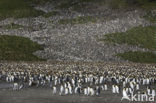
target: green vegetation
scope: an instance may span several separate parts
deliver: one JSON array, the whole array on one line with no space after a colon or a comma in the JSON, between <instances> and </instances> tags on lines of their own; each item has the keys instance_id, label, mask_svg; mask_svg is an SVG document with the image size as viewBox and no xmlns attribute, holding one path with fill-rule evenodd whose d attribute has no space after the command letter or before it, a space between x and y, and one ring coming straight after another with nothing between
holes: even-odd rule
<instances>
[{"instance_id":1,"label":"green vegetation","mask_svg":"<svg viewBox=\"0 0 156 103\"><path fill-rule=\"evenodd\" d=\"M39 4L43 4L49 2L53 2L53 0L10 0L0 0L0 20L4 20L3 19L12 17L13 18L19 18L30 17L34 17L42 15L46 17L50 17L51 16L59 14L57 12L53 12L45 14L44 12L37 10L36 10L31 6L29 5L35 4L35 5ZM56 8L62 9L66 9L71 8L74 10L85 9L86 6L87 8L87 3L89 3L91 2L98 5L108 5L110 8L115 9L123 9L130 7L139 7L147 9L156 9L156 2L155 0L151 1L147 0L97 0L99 1L95 0L59 0L58 3L59 4Z\"/></svg>"},{"instance_id":2,"label":"green vegetation","mask_svg":"<svg viewBox=\"0 0 156 103\"><path fill-rule=\"evenodd\" d=\"M109 0L108 3L109 7L113 9L120 9L128 7L128 5L126 1L127 0Z\"/></svg>"},{"instance_id":3,"label":"green vegetation","mask_svg":"<svg viewBox=\"0 0 156 103\"><path fill-rule=\"evenodd\" d=\"M128 51L130 52L121 53L116 55L126 60L132 61L132 62L147 63L156 63L156 55L153 53L149 52L145 52L135 51L136 52Z\"/></svg>"},{"instance_id":4,"label":"green vegetation","mask_svg":"<svg viewBox=\"0 0 156 103\"><path fill-rule=\"evenodd\" d=\"M61 4L56 8L65 9L67 9L72 7L75 10L82 9L80 8L85 8L86 5L84 4L89 3L91 2L95 4L95 3L99 5L106 5L113 9L125 9L131 7L129 8L133 7L137 8L150 9L155 9L156 7L156 1L154 0L63 0L59 3Z\"/></svg>"},{"instance_id":5,"label":"green vegetation","mask_svg":"<svg viewBox=\"0 0 156 103\"><path fill-rule=\"evenodd\" d=\"M49 2L54 1L52 0L28 0L28 1L30 4L41 5L46 3Z\"/></svg>"},{"instance_id":6,"label":"green vegetation","mask_svg":"<svg viewBox=\"0 0 156 103\"><path fill-rule=\"evenodd\" d=\"M0 28L7 29L14 29L23 28L24 26L12 23L11 24L5 25Z\"/></svg>"},{"instance_id":7,"label":"green vegetation","mask_svg":"<svg viewBox=\"0 0 156 103\"><path fill-rule=\"evenodd\" d=\"M25 0L0 0L0 20L11 17L13 18L17 18L30 17L35 17L41 15L45 14L41 11L36 10L32 8L28 2L25 2Z\"/></svg>"},{"instance_id":8,"label":"green vegetation","mask_svg":"<svg viewBox=\"0 0 156 103\"><path fill-rule=\"evenodd\" d=\"M136 27L131 29L126 32L118 33L106 34L102 39L98 39L101 41L114 43L121 44L125 44L138 46L143 48L147 48L151 50L151 51L155 51L156 49L156 26L150 26L146 27L138 26L140 27ZM130 51L129 52L118 54L116 55L126 60L127 60L135 62L146 63L144 62L149 63L156 63L156 55L154 53L150 52L142 52L138 51L134 52Z\"/></svg>"},{"instance_id":9,"label":"green vegetation","mask_svg":"<svg viewBox=\"0 0 156 103\"><path fill-rule=\"evenodd\" d=\"M88 3L92 3L90 2L95 3L99 5L111 5L109 6L113 8L117 9L115 8L120 8L126 5L126 0L108 0L110 1L104 0L97 0L99 1L95 0L63 0L57 8L62 9L64 9L71 8L71 7L75 10L82 9L80 8L85 8L86 5L84 4Z\"/></svg>"},{"instance_id":10,"label":"green vegetation","mask_svg":"<svg viewBox=\"0 0 156 103\"><path fill-rule=\"evenodd\" d=\"M51 17L52 16L59 15L59 12L55 11L53 11L48 13L47 13L43 15L45 18Z\"/></svg>"},{"instance_id":11,"label":"green vegetation","mask_svg":"<svg viewBox=\"0 0 156 103\"><path fill-rule=\"evenodd\" d=\"M60 24L82 24L90 22L96 22L97 20L97 18L96 17L86 16L80 16L82 17L78 17L71 19L62 19L58 21Z\"/></svg>"},{"instance_id":12,"label":"green vegetation","mask_svg":"<svg viewBox=\"0 0 156 103\"><path fill-rule=\"evenodd\" d=\"M156 0L136 0L140 5L141 7L148 10L155 9L156 9Z\"/></svg>"},{"instance_id":13,"label":"green vegetation","mask_svg":"<svg viewBox=\"0 0 156 103\"><path fill-rule=\"evenodd\" d=\"M127 1L128 6L136 7L145 9L149 10L154 9L156 9L156 0L124 0Z\"/></svg>"},{"instance_id":14,"label":"green vegetation","mask_svg":"<svg viewBox=\"0 0 156 103\"><path fill-rule=\"evenodd\" d=\"M122 44L134 45L139 46L143 48L147 48L151 50L156 50L156 26L150 26L146 27L138 26L140 27L136 27L129 30L127 32L119 33L108 34L104 35L105 36L101 39L99 40L102 41L106 41L115 43Z\"/></svg>"},{"instance_id":15,"label":"green vegetation","mask_svg":"<svg viewBox=\"0 0 156 103\"><path fill-rule=\"evenodd\" d=\"M155 14L150 11L144 16L145 19L153 23L156 23L156 14Z\"/></svg>"},{"instance_id":16,"label":"green vegetation","mask_svg":"<svg viewBox=\"0 0 156 103\"><path fill-rule=\"evenodd\" d=\"M15 36L1 35L0 36L0 60L18 61L39 61L44 60L37 57L38 56L33 55L33 51L34 52L38 50L43 50L43 47L35 42L34 42L27 38Z\"/></svg>"}]
</instances>

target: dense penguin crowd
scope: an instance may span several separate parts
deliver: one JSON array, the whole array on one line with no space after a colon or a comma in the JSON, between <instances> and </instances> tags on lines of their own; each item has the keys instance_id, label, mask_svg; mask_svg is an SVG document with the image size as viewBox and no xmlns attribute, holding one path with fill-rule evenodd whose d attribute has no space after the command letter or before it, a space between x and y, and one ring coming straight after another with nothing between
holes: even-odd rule
<instances>
[{"instance_id":1,"label":"dense penguin crowd","mask_svg":"<svg viewBox=\"0 0 156 103\"><path fill-rule=\"evenodd\" d=\"M156 96L156 66L154 65L145 65L143 66L135 65L129 66L131 65L111 65L103 64L105 65L79 64L59 64L61 63L55 64L30 64L32 65L25 64L21 66L19 65L21 64L16 64L16 66L10 65L5 65L5 62L4 64L0 66L0 81L3 82L11 83L13 86L13 90L18 90L26 88L34 87L37 88L42 87L46 87L51 88L53 94L60 95L69 95L74 94L90 96L101 96L101 93L106 91L110 91L114 94L122 94L124 98L128 98L128 95L139 92L139 93L143 93L149 95Z\"/></svg>"}]
</instances>

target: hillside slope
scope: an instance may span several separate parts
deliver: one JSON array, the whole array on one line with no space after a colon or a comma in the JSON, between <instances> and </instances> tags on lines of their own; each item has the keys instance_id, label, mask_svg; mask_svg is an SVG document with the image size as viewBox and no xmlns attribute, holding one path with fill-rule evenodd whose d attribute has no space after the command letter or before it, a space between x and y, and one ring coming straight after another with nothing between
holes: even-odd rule
<instances>
[{"instance_id":1,"label":"hillside slope","mask_svg":"<svg viewBox=\"0 0 156 103\"><path fill-rule=\"evenodd\" d=\"M62 2L58 2L54 0L53 2L45 3L40 3L36 5L33 5L33 9L43 13L39 15L34 17L30 17L14 18L8 18L4 20L0 21L0 35L14 35L27 37L34 41L36 41L40 44L45 44L44 50L35 52L36 55L40 57L51 61L55 60L62 61L118 61L122 61L126 62L128 61L118 57L116 54L131 51L136 51L147 52L151 51L147 48L141 47L137 45L127 45L126 43L120 44L113 44L106 42L99 42L98 39L104 36L102 35L118 32L125 32L130 29L135 27L142 26L146 26L155 25L154 22L150 22L149 20L151 16L147 15L147 11L152 11L152 18L155 18L155 12L153 6L148 6L152 4L149 3L147 7L147 2L139 5L139 8L136 5L135 8L122 6L120 6L124 4L122 2L116 3L115 8L107 4L111 3L99 2L85 0L85 2L80 1L73 4L73 1L70 2L65 0ZM22 26L20 28L9 29L4 27L12 23ZM145 9L139 9L144 7ZM155 0L154 2L151 2L155 4ZM143 17L146 16L146 18Z\"/></svg>"}]
</instances>

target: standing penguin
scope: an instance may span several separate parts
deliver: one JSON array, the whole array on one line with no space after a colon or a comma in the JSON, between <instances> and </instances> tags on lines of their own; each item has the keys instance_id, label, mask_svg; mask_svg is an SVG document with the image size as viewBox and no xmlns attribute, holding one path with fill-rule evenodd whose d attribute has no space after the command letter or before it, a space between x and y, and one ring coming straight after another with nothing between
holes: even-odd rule
<instances>
[{"instance_id":1,"label":"standing penguin","mask_svg":"<svg viewBox=\"0 0 156 103\"><path fill-rule=\"evenodd\" d=\"M101 90L99 86L97 86L96 89L96 95L98 95L99 96L101 92Z\"/></svg>"},{"instance_id":2,"label":"standing penguin","mask_svg":"<svg viewBox=\"0 0 156 103\"><path fill-rule=\"evenodd\" d=\"M75 87L74 91L76 95L78 93L77 90L78 92L78 87Z\"/></svg>"},{"instance_id":3,"label":"standing penguin","mask_svg":"<svg viewBox=\"0 0 156 103\"><path fill-rule=\"evenodd\" d=\"M104 90L108 90L107 84L104 85Z\"/></svg>"},{"instance_id":4,"label":"standing penguin","mask_svg":"<svg viewBox=\"0 0 156 103\"><path fill-rule=\"evenodd\" d=\"M90 95L93 96L95 95L95 92L93 88L90 88Z\"/></svg>"},{"instance_id":5,"label":"standing penguin","mask_svg":"<svg viewBox=\"0 0 156 103\"><path fill-rule=\"evenodd\" d=\"M156 92L154 88L152 90L152 96L155 97L156 96Z\"/></svg>"},{"instance_id":6,"label":"standing penguin","mask_svg":"<svg viewBox=\"0 0 156 103\"><path fill-rule=\"evenodd\" d=\"M147 94L150 95L151 95L151 91L147 86Z\"/></svg>"},{"instance_id":7,"label":"standing penguin","mask_svg":"<svg viewBox=\"0 0 156 103\"><path fill-rule=\"evenodd\" d=\"M123 87L123 92L122 93L123 97L122 97L121 101L124 99L126 99L130 101L131 101L127 94L125 87L124 89Z\"/></svg>"},{"instance_id":8,"label":"standing penguin","mask_svg":"<svg viewBox=\"0 0 156 103\"><path fill-rule=\"evenodd\" d=\"M71 85L68 85L69 93L72 94L72 89Z\"/></svg>"},{"instance_id":9,"label":"standing penguin","mask_svg":"<svg viewBox=\"0 0 156 103\"><path fill-rule=\"evenodd\" d=\"M60 87L60 90L59 95L62 95L64 91L64 88L62 84Z\"/></svg>"},{"instance_id":10,"label":"standing penguin","mask_svg":"<svg viewBox=\"0 0 156 103\"><path fill-rule=\"evenodd\" d=\"M29 80L29 86L32 86L32 80Z\"/></svg>"},{"instance_id":11,"label":"standing penguin","mask_svg":"<svg viewBox=\"0 0 156 103\"><path fill-rule=\"evenodd\" d=\"M115 91L117 92L114 92L119 94L119 88L116 84L115 86Z\"/></svg>"},{"instance_id":12,"label":"standing penguin","mask_svg":"<svg viewBox=\"0 0 156 103\"><path fill-rule=\"evenodd\" d=\"M139 90L140 89L139 84L136 84L136 90Z\"/></svg>"},{"instance_id":13,"label":"standing penguin","mask_svg":"<svg viewBox=\"0 0 156 103\"><path fill-rule=\"evenodd\" d=\"M104 86L102 85L100 86L102 90L105 90Z\"/></svg>"},{"instance_id":14,"label":"standing penguin","mask_svg":"<svg viewBox=\"0 0 156 103\"><path fill-rule=\"evenodd\" d=\"M86 88L84 88L84 95L88 95L88 89Z\"/></svg>"},{"instance_id":15,"label":"standing penguin","mask_svg":"<svg viewBox=\"0 0 156 103\"><path fill-rule=\"evenodd\" d=\"M104 77L102 76L100 76L100 84L102 84L104 79Z\"/></svg>"},{"instance_id":16,"label":"standing penguin","mask_svg":"<svg viewBox=\"0 0 156 103\"><path fill-rule=\"evenodd\" d=\"M57 90L55 86L53 88L53 94L56 94L57 92Z\"/></svg>"},{"instance_id":17,"label":"standing penguin","mask_svg":"<svg viewBox=\"0 0 156 103\"><path fill-rule=\"evenodd\" d=\"M81 89L82 88L78 87L77 92L80 96L81 93Z\"/></svg>"},{"instance_id":18,"label":"standing penguin","mask_svg":"<svg viewBox=\"0 0 156 103\"><path fill-rule=\"evenodd\" d=\"M74 88L75 86L75 81L72 77L72 84Z\"/></svg>"},{"instance_id":19,"label":"standing penguin","mask_svg":"<svg viewBox=\"0 0 156 103\"><path fill-rule=\"evenodd\" d=\"M116 93L116 90L114 85L112 85L112 92L113 94Z\"/></svg>"},{"instance_id":20,"label":"standing penguin","mask_svg":"<svg viewBox=\"0 0 156 103\"><path fill-rule=\"evenodd\" d=\"M19 88L19 87L18 83L14 83L13 86L13 90L18 90Z\"/></svg>"},{"instance_id":21,"label":"standing penguin","mask_svg":"<svg viewBox=\"0 0 156 103\"><path fill-rule=\"evenodd\" d=\"M65 89L65 95L68 95L69 91L67 87Z\"/></svg>"}]
</instances>

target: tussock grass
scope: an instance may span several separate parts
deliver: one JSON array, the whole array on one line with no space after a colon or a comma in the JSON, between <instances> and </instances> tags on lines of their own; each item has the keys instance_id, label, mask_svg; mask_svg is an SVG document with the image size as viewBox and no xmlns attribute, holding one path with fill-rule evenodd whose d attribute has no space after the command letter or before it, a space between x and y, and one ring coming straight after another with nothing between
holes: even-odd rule
<instances>
[{"instance_id":1,"label":"tussock grass","mask_svg":"<svg viewBox=\"0 0 156 103\"><path fill-rule=\"evenodd\" d=\"M121 44L125 44L138 46L143 48L147 48L152 51L155 51L156 49L156 26L150 26L146 27L138 26L140 27L136 27L129 30L127 32L119 33L106 34L103 38L99 39L101 41L114 43ZM116 55L126 60L132 61L132 62L149 63L156 63L156 54L155 54L151 52L144 52L138 51L134 52L132 51L128 51L130 52L121 53Z\"/></svg>"},{"instance_id":2,"label":"tussock grass","mask_svg":"<svg viewBox=\"0 0 156 103\"><path fill-rule=\"evenodd\" d=\"M59 15L59 12L55 11L54 11L47 13L42 16L46 18L54 16Z\"/></svg>"},{"instance_id":3,"label":"tussock grass","mask_svg":"<svg viewBox=\"0 0 156 103\"><path fill-rule=\"evenodd\" d=\"M14 29L23 28L24 26L18 24L10 23L12 24L5 25L0 27L0 28L7 29Z\"/></svg>"},{"instance_id":4,"label":"tussock grass","mask_svg":"<svg viewBox=\"0 0 156 103\"><path fill-rule=\"evenodd\" d=\"M106 5L113 9L125 9L130 7L130 8L134 7L136 8L151 9L156 9L156 1L154 0L153 1L147 0L65 0L61 1L59 6L56 8L65 9L73 7L75 11L76 10L83 8L85 7L83 6L87 6L82 4L86 3L96 3L98 5Z\"/></svg>"},{"instance_id":5,"label":"tussock grass","mask_svg":"<svg viewBox=\"0 0 156 103\"><path fill-rule=\"evenodd\" d=\"M41 11L36 10L32 7L31 7L29 3L24 0L0 0L0 20L1 20L12 17L13 18L19 18L30 17L34 17L45 14Z\"/></svg>"},{"instance_id":6,"label":"tussock grass","mask_svg":"<svg viewBox=\"0 0 156 103\"><path fill-rule=\"evenodd\" d=\"M71 19L62 19L57 22L60 24L84 24L90 22L96 22L97 20L97 18L96 17L86 16L80 16L82 17L78 17Z\"/></svg>"},{"instance_id":7,"label":"tussock grass","mask_svg":"<svg viewBox=\"0 0 156 103\"><path fill-rule=\"evenodd\" d=\"M104 41L116 43L121 44L135 45L143 48L147 48L151 50L156 50L156 26L150 26L146 27L138 26L140 27L136 27L131 29L126 32L120 33L115 33L103 35L105 36L99 40L101 41Z\"/></svg>"},{"instance_id":8,"label":"tussock grass","mask_svg":"<svg viewBox=\"0 0 156 103\"><path fill-rule=\"evenodd\" d=\"M33 51L34 52L38 50L43 50L43 47L35 42L31 41L29 38L14 36L4 35L0 35L0 60L18 61L40 61L44 60L37 57L38 56L33 55Z\"/></svg>"},{"instance_id":9,"label":"tussock grass","mask_svg":"<svg viewBox=\"0 0 156 103\"><path fill-rule=\"evenodd\" d=\"M136 52L128 51L130 52L121 53L116 55L126 60L132 61L132 62L147 63L156 63L156 54L155 54L151 52L147 52L135 51Z\"/></svg>"}]
</instances>

